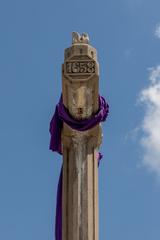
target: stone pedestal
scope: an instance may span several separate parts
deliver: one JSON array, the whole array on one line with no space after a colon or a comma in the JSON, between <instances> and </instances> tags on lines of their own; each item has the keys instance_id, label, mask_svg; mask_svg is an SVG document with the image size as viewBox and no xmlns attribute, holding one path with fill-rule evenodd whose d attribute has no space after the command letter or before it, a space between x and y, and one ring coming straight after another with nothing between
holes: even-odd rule
<instances>
[{"instance_id":1,"label":"stone pedestal","mask_svg":"<svg viewBox=\"0 0 160 240\"><path fill-rule=\"evenodd\" d=\"M89 130L83 132L75 131L65 124L64 123L62 136L63 150L63 182L62 205L62 240L98 240L98 172L97 149L101 142L101 127L99 125ZM88 35L83 33L81 37L78 33L73 33L73 39L72 46L65 50L65 60L62 66L62 95L64 104L73 118L80 120L88 118L98 110L98 92L99 68L97 60L96 49L89 45Z\"/></svg>"}]
</instances>

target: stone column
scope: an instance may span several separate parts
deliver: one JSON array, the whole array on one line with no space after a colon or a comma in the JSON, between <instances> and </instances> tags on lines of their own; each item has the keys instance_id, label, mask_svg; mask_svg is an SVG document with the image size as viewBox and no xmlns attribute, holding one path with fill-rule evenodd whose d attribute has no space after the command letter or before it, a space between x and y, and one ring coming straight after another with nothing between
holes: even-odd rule
<instances>
[{"instance_id":1,"label":"stone column","mask_svg":"<svg viewBox=\"0 0 160 240\"><path fill-rule=\"evenodd\" d=\"M98 173L97 150L101 142L101 127L99 125L89 130L82 132L74 130L65 124L64 123L62 136L63 150L63 182L62 205L62 240L98 240ZM80 120L88 118L98 110L99 64L98 66L96 49L89 45L89 40L88 35L84 33L80 35L74 32L72 36L73 38L71 47L65 49L65 56L64 63L62 66L62 92L64 104L73 118Z\"/></svg>"}]
</instances>

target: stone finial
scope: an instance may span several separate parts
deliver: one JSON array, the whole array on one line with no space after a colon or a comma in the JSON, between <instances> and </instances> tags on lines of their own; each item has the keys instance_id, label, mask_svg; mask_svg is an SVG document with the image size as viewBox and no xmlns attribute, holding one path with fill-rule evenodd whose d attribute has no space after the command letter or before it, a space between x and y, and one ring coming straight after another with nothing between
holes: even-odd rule
<instances>
[{"instance_id":1,"label":"stone finial","mask_svg":"<svg viewBox=\"0 0 160 240\"><path fill-rule=\"evenodd\" d=\"M80 43L85 44L89 44L89 37L87 33L82 33L82 35L81 35L77 32L72 32L72 44L82 44Z\"/></svg>"}]
</instances>

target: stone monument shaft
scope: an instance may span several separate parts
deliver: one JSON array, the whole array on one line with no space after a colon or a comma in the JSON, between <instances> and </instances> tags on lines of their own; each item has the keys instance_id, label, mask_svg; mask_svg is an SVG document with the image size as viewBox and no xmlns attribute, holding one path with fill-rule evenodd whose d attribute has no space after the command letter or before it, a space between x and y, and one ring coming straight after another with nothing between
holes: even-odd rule
<instances>
[{"instance_id":1,"label":"stone monument shaft","mask_svg":"<svg viewBox=\"0 0 160 240\"><path fill-rule=\"evenodd\" d=\"M89 130L83 131L78 131L73 129L64 123L62 135L63 157L63 180L62 203L62 240L98 240L98 163L97 158L98 154L97 150L101 142L101 128L99 124ZM65 49L65 56L64 63L62 66L62 95L64 104L73 118L81 121L90 117L97 112L99 105L99 100L98 96L99 88L99 66L97 60L97 56L96 49L89 45L89 39L87 34L80 35L74 32L72 36L73 38L71 47Z\"/></svg>"}]
</instances>

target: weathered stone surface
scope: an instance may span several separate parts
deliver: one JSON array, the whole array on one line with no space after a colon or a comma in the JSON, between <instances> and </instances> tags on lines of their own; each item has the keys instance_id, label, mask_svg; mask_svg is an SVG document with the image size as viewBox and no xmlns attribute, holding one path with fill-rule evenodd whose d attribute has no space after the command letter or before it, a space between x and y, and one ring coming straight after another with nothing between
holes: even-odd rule
<instances>
[{"instance_id":1,"label":"weathered stone surface","mask_svg":"<svg viewBox=\"0 0 160 240\"><path fill-rule=\"evenodd\" d=\"M72 129L64 123L62 136L63 148L63 174L62 215L63 213L62 221L63 231L62 229L63 240L98 240L98 177L97 154L97 149L101 142L101 129L100 125L84 132L80 132ZM81 120L89 117L98 110L98 93L99 71L99 67L97 59L96 49L89 45L89 38L87 34L82 34L82 37L77 33L73 33L72 47L65 49L65 60L62 66L62 93L64 105L67 107L71 115L75 118Z\"/></svg>"}]
</instances>

